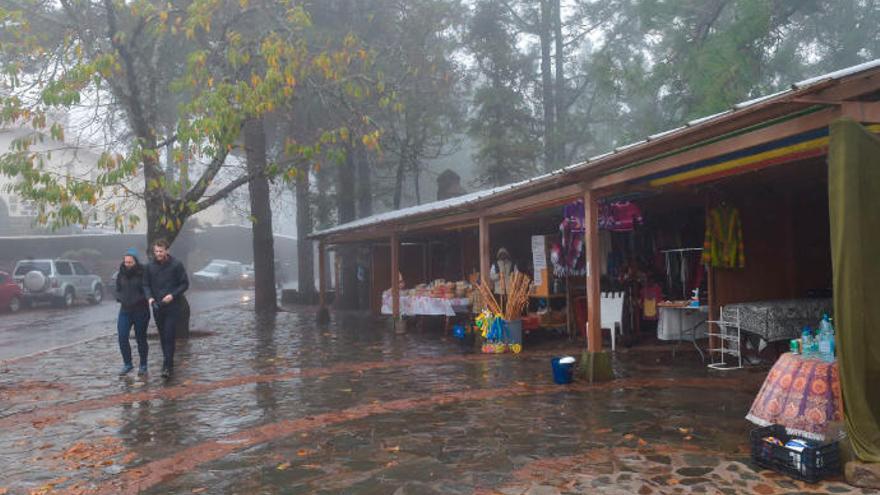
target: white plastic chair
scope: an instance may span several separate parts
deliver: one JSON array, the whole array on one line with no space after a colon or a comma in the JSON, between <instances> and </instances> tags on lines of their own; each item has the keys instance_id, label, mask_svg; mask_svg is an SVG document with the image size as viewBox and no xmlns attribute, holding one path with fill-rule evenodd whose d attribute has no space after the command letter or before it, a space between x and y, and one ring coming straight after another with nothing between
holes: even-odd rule
<instances>
[{"instance_id":1,"label":"white plastic chair","mask_svg":"<svg viewBox=\"0 0 880 495\"><path fill-rule=\"evenodd\" d=\"M622 325L624 292L614 293L616 292L600 293L601 323L601 328L607 328L610 330L612 351L616 351L616 333L621 332L622 337Z\"/></svg>"}]
</instances>

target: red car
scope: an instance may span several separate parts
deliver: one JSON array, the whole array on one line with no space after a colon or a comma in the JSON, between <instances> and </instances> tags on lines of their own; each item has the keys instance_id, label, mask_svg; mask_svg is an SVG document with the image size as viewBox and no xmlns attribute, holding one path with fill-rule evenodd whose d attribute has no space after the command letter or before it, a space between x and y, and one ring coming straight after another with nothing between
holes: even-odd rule
<instances>
[{"instance_id":1,"label":"red car","mask_svg":"<svg viewBox=\"0 0 880 495\"><path fill-rule=\"evenodd\" d=\"M22 294L21 289L19 286L7 272L0 271L0 311L5 311L16 312L21 308L22 300Z\"/></svg>"}]
</instances>

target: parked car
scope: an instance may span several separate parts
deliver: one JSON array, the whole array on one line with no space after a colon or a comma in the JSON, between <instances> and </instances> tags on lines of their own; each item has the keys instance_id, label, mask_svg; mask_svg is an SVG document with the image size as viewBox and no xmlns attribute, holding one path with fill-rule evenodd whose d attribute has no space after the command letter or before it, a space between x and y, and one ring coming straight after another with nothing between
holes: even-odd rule
<instances>
[{"instance_id":1,"label":"parked car","mask_svg":"<svg viewBox=\"0 0 880 495\"><path fill-rule=\"evenodd\" d=\"M242 286L246 274L245 267L242 263L236 261L222 260L212 260L208 265L193 274L193 285L197 287L214 288L229 288Z\"/></svg>"},{"instance_id":2,"label":"parked car","mask_svg":"<svg viewBox=\"0 0 880 495\"><path fill-rule=\"evenodd\" d=\"M22 302L22 292L20 287L14 280L12 276L6 272L0 271L0 311L5 311L16 312L21 308Z\"/></svg>"},{"instance_id":3,"label":"parked car","mask_svg":"<svg viewBox=\"0 0 880 495\"><path fill-rule=\"evenodd\" d=\"M254 287L255 283L255 272L253 264L243 265L243 272L241 278L241 286L244 288L250 288Z\"/></svg>"},{"instance_id":4,"label":"parked car","mask_svg":"<svg viewBox=\"0 0 880 495\"><path fill-rule=\"evenodd\" d=\"M103 301L104 287L100 277L89 272L81 262L61 259L56 260L48 259L39 260L23 260L18 262L13 272L13 277L22 289L23 301L29 305L38 302L49 302L62 307L71 307L77 299L84 299L95 305Z\"/></svg>"}]
</instances>

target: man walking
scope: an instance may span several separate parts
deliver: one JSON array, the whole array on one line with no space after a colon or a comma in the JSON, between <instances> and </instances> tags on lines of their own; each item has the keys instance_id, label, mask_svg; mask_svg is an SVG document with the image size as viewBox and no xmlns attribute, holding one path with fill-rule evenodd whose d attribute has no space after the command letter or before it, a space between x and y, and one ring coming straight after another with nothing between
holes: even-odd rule
<instances>
[{"instance_id":1,"label":"man walking","mask_svg":"<svg viewBox=\"0 0 880 495\"><path fill-rule=\"evenodd\" d=\"M181 315L181 308L180 299L189 286L187 274L183 264L168 253L169 244L163 238L153 243L153 259L145 270L143 278L144 292L153 311L159 334L164 359L163 363L162 378L169 378L173 371L173 362L175 347L175 330L177 322Z\"/></svg>"}]
</instances>

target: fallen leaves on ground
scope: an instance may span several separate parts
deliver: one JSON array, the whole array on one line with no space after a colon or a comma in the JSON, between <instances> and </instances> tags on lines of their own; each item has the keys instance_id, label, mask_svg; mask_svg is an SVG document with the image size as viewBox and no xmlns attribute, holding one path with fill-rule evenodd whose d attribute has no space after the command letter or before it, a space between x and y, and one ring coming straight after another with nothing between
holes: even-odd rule
<instances>
[{"instance_id":1,"label":"fallen leaves on ground","mask_svg":"<svg viewBox=\"0 0 880 495\"><path fill-rule=\"evenodd\" d=\"M286 470L287 469L291 466L291 463L289 462L285 462L281 464L279 464L276 468L277 470L282 471Z\"/></svg>"},{"instance_id":2,"label":"fallen leaves on ground","mask_svg":"<svg viewBox=\"0 0 880 495\"><path fill-rule=\"evenodd\" d=\"M395 453L400 451L400 446L394 446L392 447L386 447L385 450L389 452Z\"/></svg>"},{"instance_id":3,"label":"fallen leaves on ground","mask_svg":"<svg viewBox=\"0 0 880 495\"><path fill-rule=\"evenodd\" d=\"M56 486L68 481L69 478L63 477L64 478L55 479L48 482L39 488L30 491L28 495L47 495L53 493Z\"/></svg>"},{"instance_id":4,"label":"fallen leaves on ground","mask_svg":"<svg viewBox=\"0 0 880 495\"><path fill-rule=\"evenodd\" d=\"M106 437L90 443L84 442L78 442L63 452L60 456L71 470L75 470L88 467L92 468L111 465L114 464L112 457L119 455L125 450L121 440L113 437Z\"/></svg>"},{"instance_id":5,"label":"fallen leaves on ground","mask_svg":"<svg viewBox=\"0 0 880 495\"><path fill-rule=\"evenodd\" d=\"M191 490L191 494L192 493L196 494L205 492L207 489L204 487L198 487L200 488L195 488Z\"/></svg>"}]
</instances>

